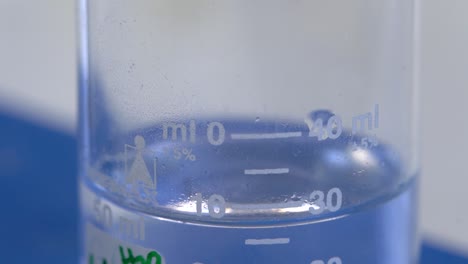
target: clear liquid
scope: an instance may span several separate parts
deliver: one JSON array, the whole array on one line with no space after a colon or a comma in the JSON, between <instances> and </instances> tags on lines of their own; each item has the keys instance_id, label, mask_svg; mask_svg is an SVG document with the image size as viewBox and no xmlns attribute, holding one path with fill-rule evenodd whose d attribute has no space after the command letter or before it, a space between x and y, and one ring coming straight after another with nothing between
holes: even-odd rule
<instances>
[{"instance_id":1,"label":"clear liquid","mask_svg":"<svg viewBox=\"0 0 468 264\"><path fill-rule=\"evenodd\" d=\"M416 254L415 215L415 182L402 174L402 164L395 151L382 143L376 146L355 148L349 143L360 142L362 137L345 132L339 139L322 141L308 137L304 125L282 125L267 122L250 124L237 121L224 121L224 129L230 133L263 132L286 133L292 131L303 131L303 137L237 141L227 134L221 144L207 144L208 135L199 132L193 141L171 140L169 133L164 141L164 131L159 124L150 129L137 131L122 142L110 144L129 151L108 155L95 155L93 170L83 178L82 195L86 251L83 258L90 263L132 263L130 254L146 256L153 251L162 257L164 263L223 263L298 263L317 264L368 263L397 264L414 263ZM326 194L331 190L339 190L342 198L338 204L338 196L331 197L326 207L313 195L316 190ZM287 173L250 175L246 170L260 168L288 168ZM205 131L210 122L197 124L194 131ZM224 200L210 205L208 200L214 195ZM129 178L136 171L146 177ZM147 178L157 178L156 184Z\"/></svg>"},{"instance_id":2,"label":"clear liquid","mask_svg":"<svg viewBox=\"0 0 468 264\"><path fill-rule=\"evenodd\" d=\"M135 237L133 230L129 233L126 227L122 228L117 224L109 228L95 220L91 208L84 208L92 228L87 227L86 243L87 251L84 257L89 258L89 254L95 254L97 264L99 256L115 263L123 263L119 250L120 245L126 250L132 249L135 255L140 251L145 257L150 250L154 250L163 256L165 263L202 263L206 264L215 263L231 264L246 263L275 263L280 264L291 263L318 264L323 262L312 263L316 260L321 260L325 263L338 256L342 263L371 264L395 264L416 263L415 208L414 203L415 187L412 183L407 189L394 198L371 208L334 219L325 219L320 222L294 226L288 225L265 228L243 228L212 226L208 225L204 226L144 216L145 235L143 241ZM114 214L114 219L121 217L132 219L137 223L142 216L138 211L121 208L112 203L101 200L101 204L108 204ZM274 244L270 245L246 245L247 239L288 239L289 243ZM97 235L93 230L94 226L107 235ZM92 197L87 189L86 196ZM339 264L339 262L328 262L332 264ZM123 257L128 257L127 251Z\"/></svg>"}]
</instances>

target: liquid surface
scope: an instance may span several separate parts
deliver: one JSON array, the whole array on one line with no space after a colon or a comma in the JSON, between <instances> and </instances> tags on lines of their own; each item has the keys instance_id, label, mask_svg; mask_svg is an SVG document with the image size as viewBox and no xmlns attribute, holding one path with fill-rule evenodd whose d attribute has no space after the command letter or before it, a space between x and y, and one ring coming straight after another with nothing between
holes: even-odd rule
<instances>
[{"instance_id":1,"label":"liquid surface","mask_svg":"<svg viewBox=\"0 0 468 264\"><path fill-rule=\"evenodd\" d=\"M257 224L260 219L270 225L298 222L304 222L351 213L357 208L371 205L389 199L404 188L410 178L405 174L398 153L374 137L350 132L339 126L325 134L303 123L257 121L249 122L236 120L212 121L190 121L176 123L172 122L160 123L150 128L136 131L128 136L111 141L103 134L102 140L96 135L97 150L91 152L90 166L84 179L96 185L102 195L125 205L156 216L223 225L235 223L242 225ZM322 118L330 120L335 117L326 112Z\"/></svg>"}]
</instances>

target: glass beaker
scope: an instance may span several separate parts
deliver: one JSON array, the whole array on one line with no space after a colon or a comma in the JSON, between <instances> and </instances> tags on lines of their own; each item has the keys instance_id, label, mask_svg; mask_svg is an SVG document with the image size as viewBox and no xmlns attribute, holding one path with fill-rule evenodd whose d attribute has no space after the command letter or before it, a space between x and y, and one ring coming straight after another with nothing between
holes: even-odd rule
<instances>
[{"instance_id":1,"label":"glass beaker","mask_svg":"<svg viewBox=\"0 0 468 264\"><path fill-rule=\"evenodd\" d=\"M414 22L415 2L410 0L296 1L270 0L99 0L80 0L81 59L80 63L81 123L81 201L84 243L82 263L300 263L323 264L364 263L375 264L415 263L417 254L415 180L418 170L416 108L417 95L414 83Z\"/></svg>"}]
</instances>

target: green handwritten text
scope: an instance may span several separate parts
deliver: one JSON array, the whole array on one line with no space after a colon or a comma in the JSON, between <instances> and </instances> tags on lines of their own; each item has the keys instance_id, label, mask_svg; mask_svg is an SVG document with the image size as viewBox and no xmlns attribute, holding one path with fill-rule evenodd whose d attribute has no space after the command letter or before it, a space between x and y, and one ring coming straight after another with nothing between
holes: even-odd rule
<instances>
[{"instance_id":1,"label":"green handwritten text","mask_svg":"<svg viewBox=\"0 0 468 264\"><path fill-rule=\"evenodd\" d=\"M129 248L127 249L128 255L129 256L125 256L125 253L123 247L119 246L120 253L122 264L153 264L151 263L158 264L162 264L162 258L157 252L153 251L149 252L146 257L140 255L136 256L133 256L133 251ZM152 261L155 260L155 262Z\"/></svg>"},{"instance_id":2,"label":"green handwritten text","mask_svg":"<svg viewBox=\"0 0 468 264\"><path fill-rule=\"evenodd\" d=\"M128 256L125 256L124 248L121 246L119 246L120 255L122 264L162 264L162 256L155 251L152 251L147 254L146 259L144 256L140 255L135 256L133 255L133 251L129 248L127 248L127 250ZM88 264L95 264L94 259L94 255L91 254L89 257ZM107 260L103 258L102 263L103 264L108 264ZM154 260L155 262L152 261Z\"/></svg>"}]
</instances>

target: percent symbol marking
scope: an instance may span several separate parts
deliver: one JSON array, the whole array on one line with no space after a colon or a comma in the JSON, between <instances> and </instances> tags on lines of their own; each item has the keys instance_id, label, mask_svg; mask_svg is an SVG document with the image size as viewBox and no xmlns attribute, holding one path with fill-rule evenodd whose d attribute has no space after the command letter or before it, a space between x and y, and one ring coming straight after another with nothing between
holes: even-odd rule
<instances>
[{"instance_id":1,"label":"percent symbol marking","mask_svg":"<svg viewBox=\"0 0 468 264\"><path fill-rule=\"evenodd\" d=\"M182 160L196 161L197 159L196 155L193 153L193 149L184 147L185 148L175 148L171 149L170 147L164 147L163 150L165 153L173 157L174 159L179 160L184 159Z\"/></svg>"},{"instance_id":2,"label":"percent symbol marking","mask_svg":"<svg viewBox=\"0 0 468 264\"><path fill-rule=\"evenodd\" d=\"M192 154L193 149L183 148L182 150L182 154L184 154L185 158L185 160L195 161L196 159L196 158L195 154Z\"/></svg>"},{"instance_id":3,"label":"percent symbol marking","mask_svg":"<svg viewBox=\"0 0 468 264\"><path fill-rule=\"evenodd\" d=\"M186 160L195 161L196 159L196 155L192 153L194 151L190 148L185 148L179 149L181 148L175 148L173 151L173 157L178 160L182 159Z\"/></svg>"}]
</instances>

